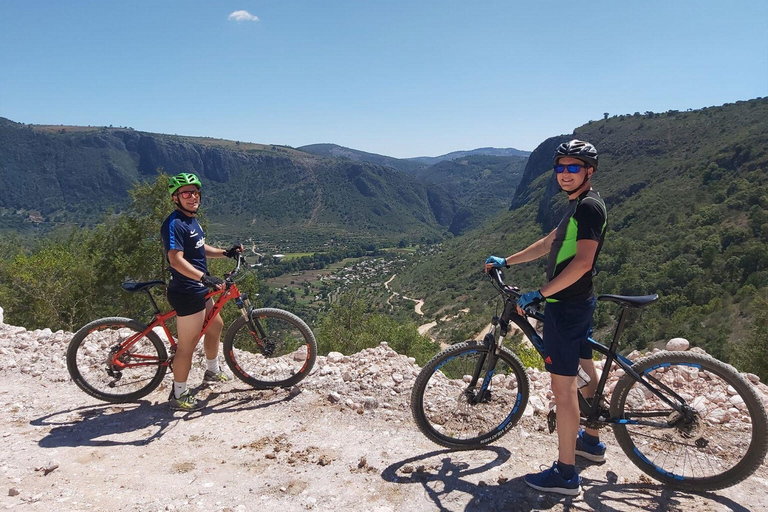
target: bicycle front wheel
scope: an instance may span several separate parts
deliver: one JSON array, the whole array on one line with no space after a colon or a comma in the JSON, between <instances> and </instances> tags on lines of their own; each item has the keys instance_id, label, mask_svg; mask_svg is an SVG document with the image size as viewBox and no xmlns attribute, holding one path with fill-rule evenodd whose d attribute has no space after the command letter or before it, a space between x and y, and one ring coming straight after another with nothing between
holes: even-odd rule
<instances>
[{"instance_id":1,"label":"bicycle front wheel","mask_svg":"<svg viewBox=\"0 0 768 512\"><path fill-rule=\"evenodd\" d=\"M294 314L279 309L264 308L252 310L251 317L257 329L253 332L244 317L240 317L228 328L224 342L224 353L227 364L238 378L258 389L292 386L306 377L313 367L317 353L317 344L313 333L306 323Z\"/></svg>"},{"instance_id":2,"label":"bicycle front wheel","mask_svg":"<svg viewBox=\"0 0 768 512\"><path fill-rule=\"evenodd\" d=\"M752 386L731 366L705 355L686 352L661 352L637 361L632 367L638 374L643 375L668 399L682 408L683 412L678 412L628 375L624 375L616 385L611 402L611 417L630 421L613 426L617 442L634 464L651 477L675 487L690 490L717 490L736 484L751 475L762 462L768 449L766 409ZM633 421L654 422L657 426L632 424Z\"/></svg>"},{"instance_id":3,"label":"bicycle front wheel","mask_svg":"<svg viewBox=\"0 0 768 512\"><path fill-rule=\"evenodd\" d=\"M488 368L489 349L485 343L476 341L466 341L446 348L426 364L415 381L411 396L411 410L415 421L422 433L437 444L454 449L471 449L481 447L501 437L513 427L523 414L529 396L529 379L519 358L505 348L501 350L494 368ZM485 396L478 400L478 392L486 377L490 375L490 384ZM476 386L472 384L472 376L479 372Z\"/></svg>"},{"instance_id":4,"label":"bicycle front wheel","mask_svg":"<svg viewBox=\"0 0 768 512\"><path fill-rule=\"evenodd\" d=\"M129 318L112 317L97 320L84 326L73 336L67 351L67 366L70 375L75 384L88 394L100 400L115 403L135 401L148 394L160 385L167 371L167 366L163 364L168 359L165 347L157 335L150 330L144 337L140 335L148 327Z\"/></svg>"}]
</instances>

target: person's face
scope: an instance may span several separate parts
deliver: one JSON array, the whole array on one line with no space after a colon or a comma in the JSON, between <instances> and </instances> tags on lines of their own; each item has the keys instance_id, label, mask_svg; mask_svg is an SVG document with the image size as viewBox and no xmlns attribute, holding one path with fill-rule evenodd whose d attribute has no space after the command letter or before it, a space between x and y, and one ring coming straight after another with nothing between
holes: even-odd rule
<instances>
[{"instance_id":1,"label":"person's face","mask_svg":"<svg viewBox=\"0 0 768 512\"><path fill-rule=\"evenodd\" d=\"M174 202L179 205L183 206L183 208L194 213L199 209L200 201L200 191L196 185L185 185L176 191L174 195Z\"/></svg>"},{"instance_id":2,"label":"person's face","mask_svg":"<svg viewBox=\"0 0 768 512\"><path fill-rule=\"evenodd\" d=\"M557 165L578 165L582 166L578 173L570 173L567 169L561 173L556 173L558 183L565 192L570 193L579 189L591 176L594 171L593 167L589 167L582 161L572 157L563 157L557 160Z\"/></svg>"}]
</instances>

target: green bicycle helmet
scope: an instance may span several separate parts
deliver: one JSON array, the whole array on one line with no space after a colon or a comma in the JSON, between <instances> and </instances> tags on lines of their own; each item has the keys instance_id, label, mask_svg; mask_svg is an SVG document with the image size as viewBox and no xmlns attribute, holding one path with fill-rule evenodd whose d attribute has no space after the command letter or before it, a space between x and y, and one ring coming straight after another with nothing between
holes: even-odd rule
<instances>
[{"instance_id":1,"label":"green bicycle helmet","mask_svg":"<svg viewBox=\"0 0 768 512\"><path fill-rule=\"evenodd\" d=\"M176 175L169 178L168 189L171 196L180 188L187 185L195 185L199 188L203 187L201 183L196 175L191 173L180 173Z\"/></svg>"}]
</instances>

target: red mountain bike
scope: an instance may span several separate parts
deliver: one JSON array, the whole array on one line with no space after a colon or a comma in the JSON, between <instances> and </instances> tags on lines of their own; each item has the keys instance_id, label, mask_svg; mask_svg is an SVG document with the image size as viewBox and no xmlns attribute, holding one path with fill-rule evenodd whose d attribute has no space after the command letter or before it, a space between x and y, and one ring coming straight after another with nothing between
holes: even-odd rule
<instances>
[{"instance_id":1,"label":"red mountain bike","mask_svg":"<svg viewBox=\"0 0 768 512\"><path fill-rule=\"evenodd\" d=\"M67 368L75 384L88 394L101 400L116 403L135 401L147 395L160 385L167 371L172 365L177 343L166 323L176 315L176 311L161 312L150 292L153 287L166 285L164 281L126 282L121 285L125 291L146 293L154 309L154 319L148 326L130 318L110 317L96 320L82 327L73 337L67 351ZM250 268L241 253L234 270L225 276L225 289L208 292L207 297L219 296L205 320L200 334L201 338L209 328L209 323L228 301L234 300L242 314L227 329L223 342L226 363L236 377L258 389L292 386L306 377L313 367L317 353L316 338L306 323L290 312L272 308L253 308L246 294L239 292L235 280L243 271ZM171 346L169 355L161 338L167 340Z\"/></svg>"}]
</instances>

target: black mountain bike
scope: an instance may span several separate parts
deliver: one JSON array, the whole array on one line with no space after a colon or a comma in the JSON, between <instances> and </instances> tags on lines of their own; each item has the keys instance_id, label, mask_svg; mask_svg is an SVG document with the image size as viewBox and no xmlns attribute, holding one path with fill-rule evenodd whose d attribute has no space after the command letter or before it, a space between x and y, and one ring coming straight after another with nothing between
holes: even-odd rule
<instances>
[{"instance_id":1,"label":"black mountain bike","mask_svg":"<svg viewBox=\"0 0 768 512\"><path fill-rule=\"evenodd\" d=\"M612 427L617 441L630 460L649 476L676 488L701 491L725 488L744 480L760 466L768 449L768 420L765 407L751 384L731 366L706 355L697 353L664 351L633 361L617 353L619 338L630 310L645 307L658 299L658 295L636 296L600 295L597 299L619 304L621 311L612 342L607 347L589 338L592 349L604 355L606 360L594 397L588 400L578 393L582 424L592 428ZM516 302L520 295L519 288L505 285L500 269L491 269L489 276L505 302L502 315L493 317L491 330L482 341L465 341L444 349L426 364L415 381L411 396L411 410L419 429L431 440L443 446L458 449L478 448L502 437L515 425L522 415L529 397L529 379L519 358L503 344L513 321L541 354L543 346L541 337L527 319L516 312ZM622 374L608 401L604 394L608 375L615 365ZM545 315L530 307L525 314L542 321ZM550 431L554 430L554 414L549 414Z\"/></svg>"}]
</instances>

